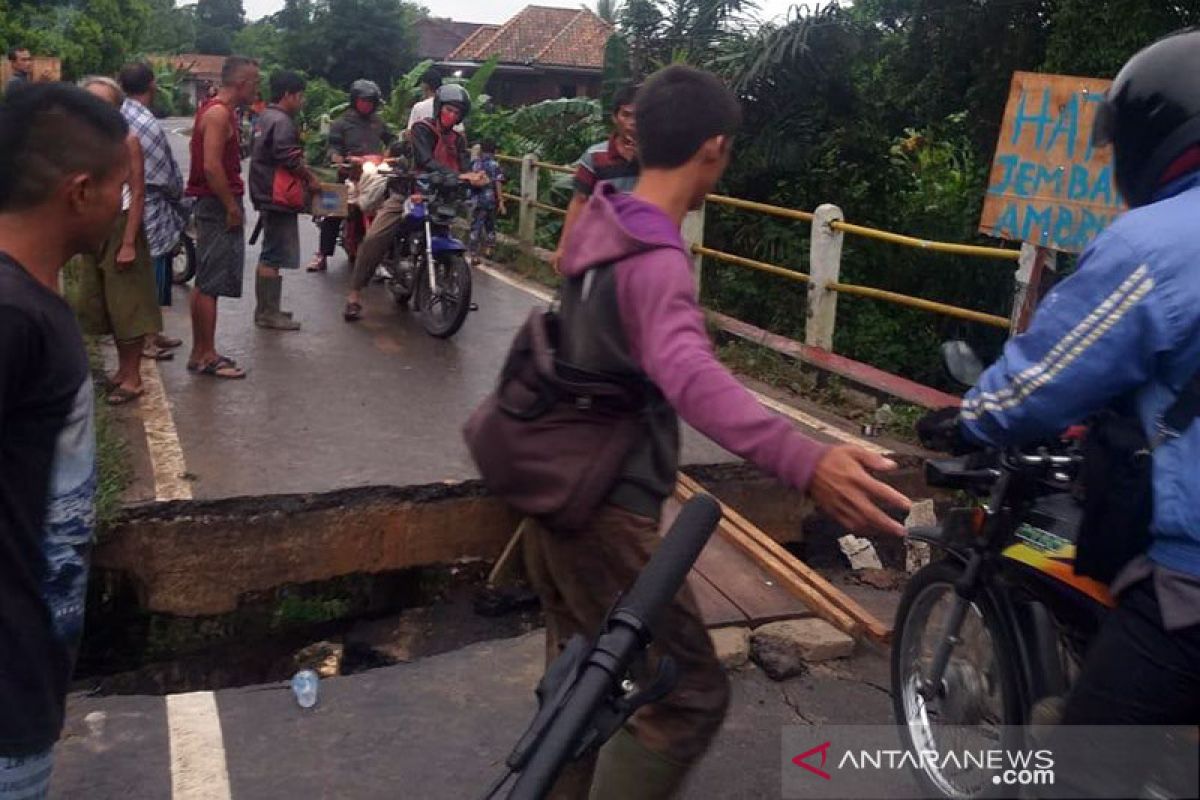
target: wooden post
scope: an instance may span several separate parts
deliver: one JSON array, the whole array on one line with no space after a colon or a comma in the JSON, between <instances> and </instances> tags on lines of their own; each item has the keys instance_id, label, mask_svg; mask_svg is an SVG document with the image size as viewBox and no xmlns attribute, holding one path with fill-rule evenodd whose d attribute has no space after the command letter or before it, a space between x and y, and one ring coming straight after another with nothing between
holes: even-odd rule
<instances>
[{"instance_id":1,"label":"wooden post","mask_svg":"<svg viewBox=\"0 0 1200 800\"><path fill-rule=\"evenodd\" d=\"M537 201L538 193L538 169L535 163L537 158L532 154L527 154L522 158L521 175L521 199L519 211L518 236L522 253L527 257L532 258L535 240L537 208L533 205Z\"/></svg>"},{"instance_id":2,"label":"wooden post","mask_svg":"<svg viewBox=\"0 0 1200 800\"><path fill-rule=\"evenodd\" d=\"M689 251L694 246L704 246L705 205L701 205L699 209L688 212L683 221L681 229L682 237ZM692 254L697 291L698 295L701 285L703 257L698 254Z\"/></svg>"},{"instance_id":3,"label":"wooden post","mask_svg":"<svg viewBox=\"0 0 1200 800\"><path fill-rule=\"evenodd\" d=\"M1041 289L1044 276L1047 269L1054 271L1056 264L1056 252L1049 249L1026 242L1021 245L1021 253L1015 277L1014 297L1011 315L1011 328L1010 335L1017 335L1026 329L1042 294Z\"/></svg>"},{"instance_id":4,"label":"wooden post","mask_svg":"<svg viewBox=\"0 0 1200 800\"><path fill-rule=\"evenodd\" d=\"M808 316L806 330L806 344L832 352L836 317L837 294L827 289L828 284L839 282L843 236L842 232L831 227L831 223L843 220L843 213L837 205L823 204L816 209L812 227L810 254L810 279L808 289Z\"/></svg>"}]
</instances>

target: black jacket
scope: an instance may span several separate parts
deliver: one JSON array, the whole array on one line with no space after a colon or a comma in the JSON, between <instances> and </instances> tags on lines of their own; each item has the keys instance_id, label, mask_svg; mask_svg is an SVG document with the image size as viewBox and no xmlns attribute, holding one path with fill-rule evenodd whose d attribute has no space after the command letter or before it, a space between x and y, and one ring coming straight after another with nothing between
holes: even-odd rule
<instances>
[{"instance_id":1,"label":"black jacket","mask_svg":"<svg viewBox=\"0 0 1200 800\"><path fill-rule=\"evenodd\" d=\"M328 144L331 155L343 157L373 155L382 155L388 146L395 138L377 113L365 118L351 107L341 116L331 124L328 136Z\"/></svg>"},{"instance_id":2,"label":"black jacket","mask_svg":"<svg viewBox=\"0 0 1200 800\"><path fill-rule=\"evenodd\" d=\"M272 193L276 169L281 168L294 172L299 176L304 168L304 153L299 138L299 133L292 117L277 106L271 104L259 117L254 127L249 180L250 197L255 209L266 210L295 211L296 209L282 208L272 204Z\"/></svg>"}]
</instances>

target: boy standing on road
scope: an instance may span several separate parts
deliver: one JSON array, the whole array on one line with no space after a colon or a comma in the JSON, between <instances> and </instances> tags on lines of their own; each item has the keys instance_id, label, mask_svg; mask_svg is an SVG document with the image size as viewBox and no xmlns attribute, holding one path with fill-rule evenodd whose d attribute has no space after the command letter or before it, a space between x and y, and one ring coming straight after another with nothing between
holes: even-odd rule
<instances>
[{"instance_id":1,"label":"boy standing on road","mask_svg":"<svg viewBox=\"0 0 1200 800\"><path fill-rule=\"evenodd\" d=\"M480 146L480 152L477 158L473 158L471 165L471 172L487 176L489 182L486 186L472 188L472 222L469 240L471 252L478 256L492 258L496 240L496 214L504 215L506 211L505 201L502 194L504 176L495 157L496 146L493 140L484 140Z\"/></svg>"},{"instance_id":2,"label":"boy standing on road","mask_svg":"<svg viewBox=\"0 0 1200 800\"><path fill-rule=\"evenodd\" d=\"M608 499L583 530L569 534L528 525L524 542L527 568L545 610L550 658L575 634L593 637L619 593L629 586L657 546L661 505L674 489L680 449L678 416L721 445L812 497L816 504L849 529L872 528L902 536L905 531L875 504L907 508L907 498L869 475L868 470L892 470L893 462L853 447L823 445L800 434L787 420L767 412L715 357L698 301L691 259L678 230L686 213L701 204L729 163L733 136L742 116L736 97L714 75L692 68L674 65L654 74L639 92L637 102L641 175L632 195L621 194L613 184L601 185L580 214L562 262L561 358L573 366L634 381L649 380L662 394L645 408L646 434L632 452ZM718 733L729 699L729 685L686 586L665 613L650 652L671 655L680 670L678 686L665 699L642 708L601 750L597 759L575 762L562 774L553 796L601 799L669 798Z\"/></svg>"},{"instance_id":3,"label":"boy standing on road","mask_svg":"<svg viewBox=\"0 0 1200 800\"><path fill-rule=\"evenodd\" d=\"M40 84L12 94L0 106L0 800L45 797L49 786L53 748L62 728L66 692L82 628L89 555L94 525L95 445L92 423L93 399L87 356L74 314L58 292L59 270L74 253L96 251L108 236L121 207L130 161L125 145L127 127L117 109L81 89L61 84Z\"/></svg>"},{"instance_id":4,"label":"boy standing on road","mask_svg":"<svg viewBox=\"0 0 1200 800\"><path fill-rule=\"evenodd\" d=\"M254 60L240 56L229 56L222 69L222 86L197 110L190 145L190 169L186 193L197 199L194 212L197 234L197 273L191 295L193 343L187 367L197 374L227 379L243 379L246 373L234 360L217 352L215 342L218 297L241 297L245 252L240 143L235 109L253 102L257 96L260 70Z\"/></svg>"},{"instance_id":5,"label":"boy standing on road","mask_svg":"<svg viewBox=\"0 0 1200 800\"><path fill-rule=\"evenodd\" d=\"M263 230L263 243L256 274L256 297L255 324L260 327L281 330L298 330L301 324L281 308L282 277L279 270L295 270L300 266L298 215L305 208L309 190L319 189L319 182L305 164L304 155L294 117L303 108L305 80L293 71L276 71L270 79L271 104L260 114L255 126L250 172L250 191L252 202L261 215Z\"/></svg>"}]
</instances>

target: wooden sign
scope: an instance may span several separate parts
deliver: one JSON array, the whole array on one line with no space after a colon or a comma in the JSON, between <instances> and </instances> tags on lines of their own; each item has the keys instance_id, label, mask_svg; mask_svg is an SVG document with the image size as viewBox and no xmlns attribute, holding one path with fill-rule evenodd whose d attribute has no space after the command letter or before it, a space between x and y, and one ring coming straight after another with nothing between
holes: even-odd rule
<instances>
[{"instance_id":1,"label":"wooden sign","mask_svg":"<svg viewBox=\"0 0 1200 800\"><path fill-rule=\"evenodd\" d=\"M1037 246L1067 252L1080 252L1125 208L1113 175L1111 147L1093 148L1091 136L1097 108L1111 82L1099 79L1017 72L1013 76L979 226L982 233L1002 239L1026 242Z\"/></svg>"},{"instance_id":2,"label":"wooden sign","mask_svg":"<svg viewBox=\"0 0 1200 800\"><path fill-rule=\"evenodd\" d=\"M30 77L34 82L57 81L61 80L61 61L58 57L40 56L34 56ZM11 63L4 57L0 62L0 87L6 84L13 74Z\"/></svg>"}]
</instances>

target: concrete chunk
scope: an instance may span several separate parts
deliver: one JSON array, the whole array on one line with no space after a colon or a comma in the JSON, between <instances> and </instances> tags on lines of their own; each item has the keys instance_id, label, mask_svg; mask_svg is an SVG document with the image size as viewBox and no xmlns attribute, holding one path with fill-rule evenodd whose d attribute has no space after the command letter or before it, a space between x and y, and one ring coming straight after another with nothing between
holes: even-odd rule
<instances>
[{"instance_id":1,"label":"concrete chunk","mask_svg":"<svg viewBox=\"0 0 1200 800\"><path fill-rule=\"evenodd\" d=\"M750 646L750 630L745 627L726 627L711 630L710 635L718 660L725 669L729 670L736 669L746 664L749 658Z\"/></svg>"},{"instance_id":2,"label":"concrete chunk","mask_svg":"<svg viewBox=\"0 0 1200 800\"><path fill-rule=\"evenodd\" d=\"M879 569L883 566L870 540L850 534L846 534L838 539L839 547L848 560L852 569Z\"/></svg>"},{"instance_id":3,"label":"concrete chunk","mask_svg":"<svg viewBox=\"0 0 1200 800\"><path fill-rule=\"evenodd\" d=\"M847 657L853 653L854 640L825 621L816 618L771 623L757 628L751 634L751 656L772 679L781 680L805 673L808 664Z\"/></svg>"}]
</instances>

